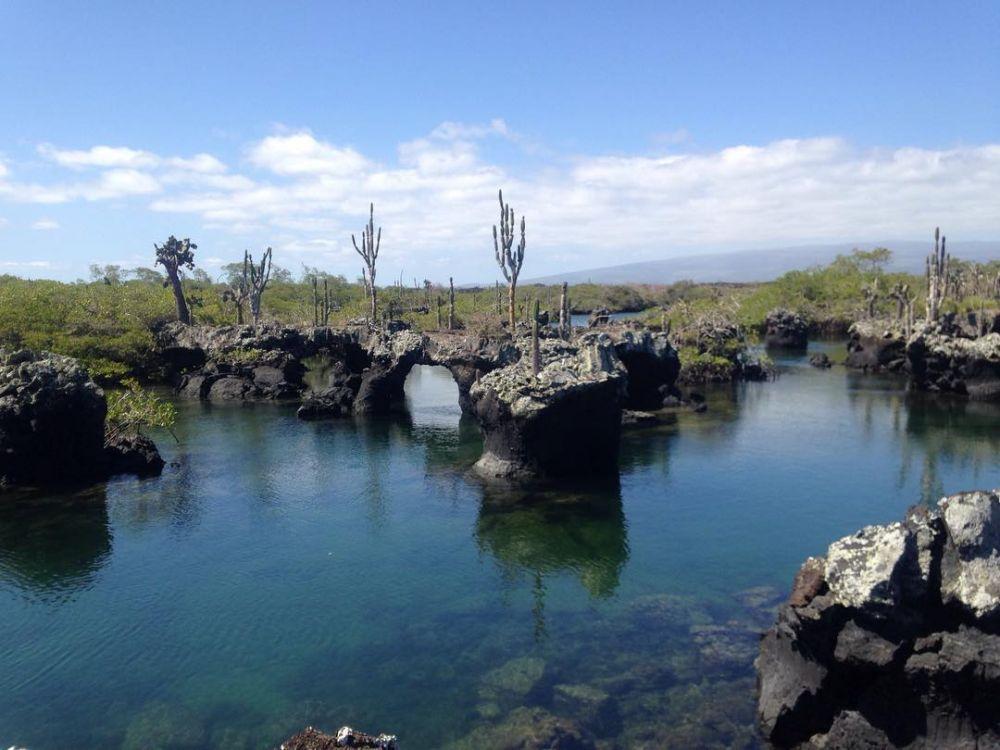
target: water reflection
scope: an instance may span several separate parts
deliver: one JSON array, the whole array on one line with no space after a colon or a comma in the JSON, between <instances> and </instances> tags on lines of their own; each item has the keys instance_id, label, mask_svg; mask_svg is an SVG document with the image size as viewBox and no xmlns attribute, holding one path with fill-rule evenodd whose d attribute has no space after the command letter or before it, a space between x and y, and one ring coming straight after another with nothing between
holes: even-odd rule
<instances>
[{"instance_id":1,"label":"water reflection","mask_svg":"<svg viewBox=\"0 0 1000 750\"><path fill-rule=\"evenodd\" d=\"M9 587L51 603L69 600L80 591L92 586L100 570L111 558L113 537L110 529L104 489L98 488L86 492L60 497L43 499L32 496L4 499L0 504L0 588Z\"/></svg>"},{"instance_id":2,"label":"water reflection","mask_svg":"<svg viewBox=\"0 0 1000 750\"><path fill-rule=\"evenodd\" d=\"M558 499L543 490L512 498L510 490L486 487L474 531L475 540L480 550L491 556L499 570L504 587L511 588L527 580L531 584L536 638L544 637L546 630L544 615L547 577L568 574L574 576L591 597L598 599L610 598L617 591L629 554L626 522L618 485L559 494Z\"/></svg>"}]
</instances>

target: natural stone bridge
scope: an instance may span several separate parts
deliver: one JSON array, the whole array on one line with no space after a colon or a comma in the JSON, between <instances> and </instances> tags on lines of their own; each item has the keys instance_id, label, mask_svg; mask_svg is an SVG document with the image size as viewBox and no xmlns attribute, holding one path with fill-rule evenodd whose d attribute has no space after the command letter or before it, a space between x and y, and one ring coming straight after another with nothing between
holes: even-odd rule
<instances>
[{"instance_id":1,"label":"natural stone bridge","mask_svg":"<svg viewBox=\"0 0 1000 750\"><path fill-rule=\"evenodd\" d=\"M578 335L571 343L549 335L540 340L540 372L536 375L531 371L530 337L480 338L465 332L370 331L365 328L191 327L168 325L156 334L165 375L176 382L181 395L210 400L302 399L299 416L309 419L348 415L380 415L403 407L405 379L414 365L433 365L448 368L458 386L460 407L477 419L484 435L484 454L476 466L481 474L493 477L554 476L585 473L612 473L616 470L622 410L659 408L665 393L673 389L679 368L678 356L664 334L621 326ZM323 383L307 385L311 376L322 373Z\"/></svg>"}]
</instances>

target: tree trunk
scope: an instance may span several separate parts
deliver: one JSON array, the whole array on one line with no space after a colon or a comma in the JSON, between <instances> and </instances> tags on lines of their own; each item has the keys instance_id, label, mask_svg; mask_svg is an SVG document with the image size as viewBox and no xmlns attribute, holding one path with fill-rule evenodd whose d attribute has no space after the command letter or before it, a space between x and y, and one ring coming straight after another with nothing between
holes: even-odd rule
<instances>
[{"instance_id":1,"label":"tree trunk","mask_svg":"<svg viewBox=\"0 0 1000 750\"><path fill-rule=\"evenodd\" d=\"M516 326L516 282L511 281L508 290L508 307L509 325L511 333L515 332Z\"/></svg>"},{"instance_id":2,"label":"tree trunk","mask_svg":"<svg viewBox=\"0 0 1000 750\"><path fill-rule=\"evenodd\" d=\"M370 286L371 298L371 320L373 326L377 325L377 293L373 278Z\"/></svg>"},{"instance_id":3,"label":"tree trunk","mask_svg":"<svg viewBox=\"0 0 1000 750\"><path fill-rule=\"evenodd\" d=\"M175 299L177 309L178 319L183 325L191 325L191 320L190 313L185 299L181 282L176 272L168 274Z\"/></svg>"}]
</instances>

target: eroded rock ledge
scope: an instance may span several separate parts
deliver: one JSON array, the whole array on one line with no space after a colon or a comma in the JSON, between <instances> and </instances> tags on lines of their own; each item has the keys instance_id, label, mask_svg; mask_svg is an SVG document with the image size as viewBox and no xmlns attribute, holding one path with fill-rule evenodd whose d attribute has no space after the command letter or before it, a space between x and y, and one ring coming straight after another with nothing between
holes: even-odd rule
<instances>
[{"instance_id":1,"label":"eroded rock ledge","mask_svg":"<svg viewBox=\"0 0 1000 750\"><path fill-rule=\"evenodd\" d=\"M1000 497L994 492L967 492L942 499L936 509L914 508L901 523L868 527L831 545L825 557L807 559L797 575L792 592L771 629L765 634L757 662L759 692L758 715L765 737L779 748L889 748L994 747L1000 745L1000 715L995 702L1000 690Z\"/></svg>"}]
</instances>

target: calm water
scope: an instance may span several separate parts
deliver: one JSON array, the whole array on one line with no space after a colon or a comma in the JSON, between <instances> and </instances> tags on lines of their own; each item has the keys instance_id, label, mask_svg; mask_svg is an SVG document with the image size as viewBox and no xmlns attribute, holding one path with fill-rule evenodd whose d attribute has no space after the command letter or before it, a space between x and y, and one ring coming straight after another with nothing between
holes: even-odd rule
<instances>
[{"instance_id":1,"label":"calm water","mask_svg":"<svg viewBox=\"0 0 1000 750\"><path fill-rule=\"evenodd\" d=\"M456 389L444 370L418 368L409 379L410 415L387 420L300 423L291 408L183 405L178 445L160 438L165 454L178 463L157 480L122 480L72 498L2 498L0 513L0 748L15 744L35 750L78 748L268 748L307 723L331 729L344 723L399 733L408 748L489 747L486 733L520 705L540 706L582 722L618 747L753 747L751 660L776 592L784 592L801 560L862 525L898 519L908 505L962 489L1000 486L998 411L985 405L910 401L896 381L811 369L800 359L784 359L779 382L710 391L708 414L680 414L674 424L625 434L618 483L512 494L484 488L465 473L480 451L476 426L459 419Z\"/></svg>"}]
</instances>

